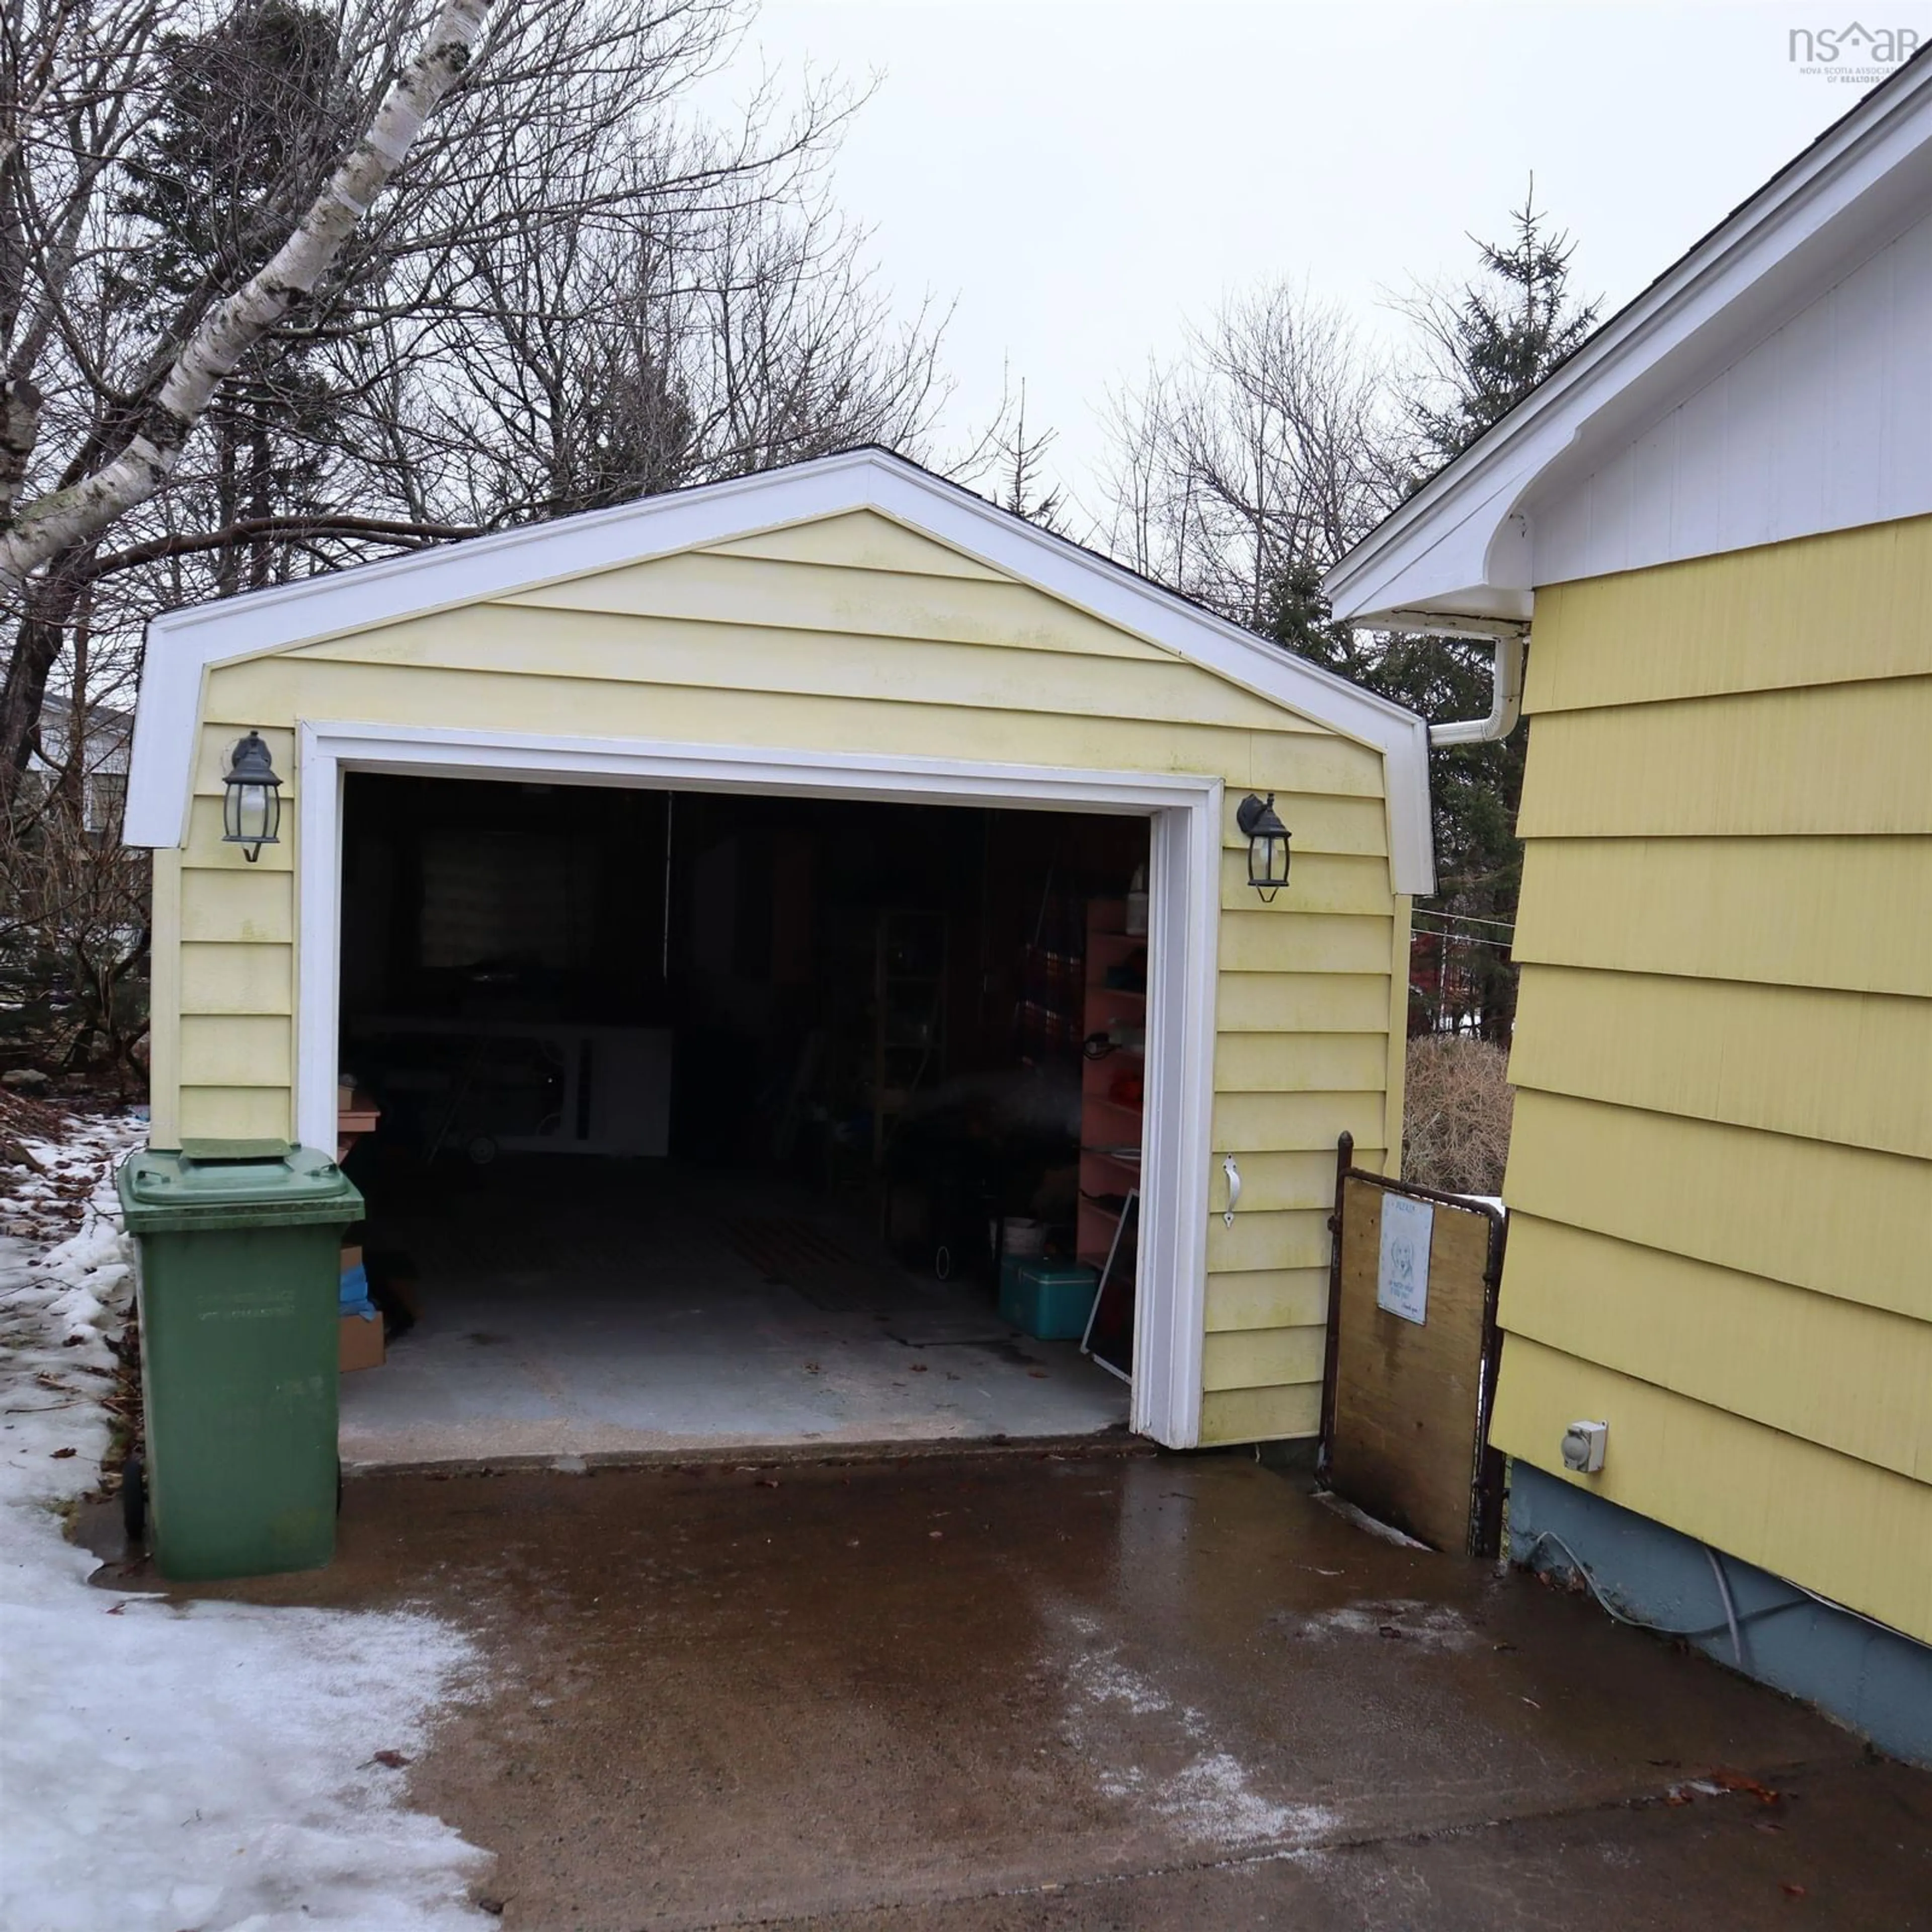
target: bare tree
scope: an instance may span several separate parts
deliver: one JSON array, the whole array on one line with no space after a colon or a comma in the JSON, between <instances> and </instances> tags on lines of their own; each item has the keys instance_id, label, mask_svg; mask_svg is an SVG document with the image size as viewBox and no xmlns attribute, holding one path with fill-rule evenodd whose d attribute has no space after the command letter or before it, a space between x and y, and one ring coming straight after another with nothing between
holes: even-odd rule
<instances>
[{"instance_id":1,"label":"bare tree","mask_svg":"<svg viewBox=\"0 0 1932 1932\"><path fill-rule=\"evenodd\" d=\"M1106 478L1106 541L1121 560L1185 591L1250 628L1265 627L1272 596L1292 569L1325 567L1378 520L1395 500L1394 437L1382 370L1361 349L1343 313L1282 285L1227 304L1207 328L1192 331L1178 366L1151 365L1139 386L1114 392L1108 406L1113 452Z\"/></svg>"},{"instance_id":2,"label":"bare tree","mask_svg":"<svg viewBox=\"0 0 1932 1932\"><path fill-rule=\"evenodd\" d=\"M767 85L730 130L696 126L687 110L692 85L730 56L748 14L730 0L0 0L10 91L0 154L0 344L5 360L0 600L18 628L0 705L0 802L15 789L82 597L91 599L97 638L131 652L153 609L564 511L872 439L915 448L938 402L937 314L898 324L825 193L825 166L858 98L833 86L807 86L783 109Z\"/></svg>"}]
</instances>

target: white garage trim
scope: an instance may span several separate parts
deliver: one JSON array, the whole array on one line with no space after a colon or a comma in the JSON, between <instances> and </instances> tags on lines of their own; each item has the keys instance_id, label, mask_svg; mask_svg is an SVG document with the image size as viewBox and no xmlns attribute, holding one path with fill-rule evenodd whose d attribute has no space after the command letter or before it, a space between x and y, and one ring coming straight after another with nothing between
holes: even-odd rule
<instances>
[{"instance_id":1,"label":"white garage trim","mask_svg":"<svg viewBox=\"0 0 1932 1932\"><path fill-rule=\"evenodd\" d=\"M1394 891L1425 896L1434 890L1426 725L1418 716L1272 645L1180 596L883 450L867 448L458 543L160 616L149 623L131 756L124 836L131 845L178 847L184 838L204 677L210 668L429 613L485 601L786 526L863 509L872 509L1383 754Z\"/></svg>"},{"instance_id":2,"label":"white garage trim","mask_svg":"<svg viewBox=\"0 0 1932 1932\"><path fill-rule=\"evenodd\" d=\"M1222 782L1213 776L1131 773L442 729L304 721L298 724L296 1131L301 1142L326 1148L335 1144L338 1059L343 777L349 771L718 791L745 790L886 802L1053 808L1151 817L1146 1127L1131 1413L1133 1429L1172 1448L1198 1442L1202 1396Z\"/></svg>"}]
</instances>

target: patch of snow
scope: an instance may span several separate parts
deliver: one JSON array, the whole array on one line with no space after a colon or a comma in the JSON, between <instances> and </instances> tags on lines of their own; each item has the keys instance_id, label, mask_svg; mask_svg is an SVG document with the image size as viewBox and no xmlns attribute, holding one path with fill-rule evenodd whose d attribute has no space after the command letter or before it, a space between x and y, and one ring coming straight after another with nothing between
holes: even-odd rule
<instances>
[{"instance_id":1,"label":"patch of snow","mask_svg":"<svg viewBox=\"0 0 1932 1932\"><path fill-rule=\"evenodd\" d=\"M1198 1757L1165 1784L1156 1801L1163 1814L1189 1829L1191 1835L1247 1844L1309 1839L1335 1828L1339 1815L1325 1807L1310 1804L1285 1804L1268 1801L1251 1789L1248 1770L1232 1754L1222 1750Z\"/></svg>"},{"instance_id":2,"label":"patch of snow","mask_svg":"<svg viewBox=\"0 0 1932 1932\"><path fill-rule=\"evenodd\" d=\"M1391 1526L1382 1522L1330 1490L1315 1491L1314 1501L1348 1523L1379 1539L1400 1546L1427 1552L1430 1547Z\"/></svg>"},{"instance_id":3,"label":"patch of snow","mask_svg":"<svg viewBox=\"0 0 1932 1932\"><path fill-rule=\"evenodd\" d=\"M1193 1842L1241 1846L1305 1842L1335 1829L1340 1815L1318 1804L1277 1803L1254 1790L1252 1772L1232 1751L1214 1743L1205 1714L1172 1697L1148 1676L1120 1663L1116 1643L1075 1657L1066 1673L1071 1696L1067 1734L1082 1751L1102 1761L1096 1782L1103 1796L1141 1804ZM1152 1754L1168 1758L1177 1750L1190 1754L1177 1770L1153 1772L1134 1751L1124 1763L1117 1760L1123 1738L1106 1720L1122 1715L1140 1720ZM1100 1631L1096 1621L1078 1613L1067 1619L1077 1634L1090 1642Z\"/></svg>"},{"instance_id":4,"label":"patch of snow","mask_svg":"<svg viewBox=\"0 0 1932 1932\"><path fill-rule=\"evenodd\" d=\"M1406 1640L1428 1650L1457 1651L1473 1648L1480 1640L1480 1634L1462 1612L1449 1605L1406 1599L1362 1600L1330 1610L1292 1619L1298 1636L1318 1641L1340 1638L1372 1638Z\"/></svg>"},{"instance_id":5,"label":"patch of snow","mask_svg":"<svg viewBox=\"0 0 1932 1932\"><path fill-rule=\"evenodd\" d=\"M296 1926L345 1932L441 1932L491 1922L464 1901L484 1856L445 1825L398 1803L401 1773L374 1762L377 1750L414 1757L425 1746L436 1711L475 1675L469 1640L434 1617L414 1613L338 1612L202 1603L178 1607L153 1597L88 1588L96 1559L65 1539L62 1513L99 1482L115 1362L106 1339L124 1321L132 1291L131 1254L117 1224L111 1172L140 1136L140 1123L126 1117L82 1124L63 1146L34 1146L51 1180L15 1194L9 1208L34 1214L45 1239L0 1238L0 1656L4 1656L5 1724L0 1730L0 1791L8 1850L0 1874L0 1924L44 1932L292 1932ZM63 1240L50 1235L78 1213L81 1226Z\"/></svg>"}]
</instances>

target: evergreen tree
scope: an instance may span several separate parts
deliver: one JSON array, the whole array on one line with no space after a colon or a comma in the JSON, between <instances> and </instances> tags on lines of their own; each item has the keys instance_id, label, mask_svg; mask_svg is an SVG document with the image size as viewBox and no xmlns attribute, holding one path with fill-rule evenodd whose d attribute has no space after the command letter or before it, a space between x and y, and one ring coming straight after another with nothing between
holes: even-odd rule
<instances>
[{"instance_id":1,"label":"evergreen tree","mask_svg":"<svg viewBox=\"0 0 1932 1932\"><path fill-rule=\"evenodd\" d=\"M223 290L251 273L279 242L289 207L313 195L349 134L350 105L335 96L340 58L335 22L327 14L285 0L244 0L209 28L165 38L156 110L123 164L118 212L138 224L144 246L130 253L116 292L130 316L166 339ZM274 334L256 346L206 413L212 454L207 476L181 478L212 527L316 510L327 499L328 448L336 397L297 332ZM223 592L262 585L286 572L286 550L264 539L220 553L215 586Z\"/></svg>"},{"instance_id":2,"label":"evergreen tree","mask_svg":"<svg viewBox=\"0 0 1932 1932\"><path fill-rule=\"evenodd\" d=\"M1546 213L1534 206L1533 184L1506 242L1478 242L1478 273L1462 290L1428 296L1411 307L1436 362L1432 380L1408 406L1417 440L1410 494L1504 417L1586 338L1596 324L1598 304L1578 302L1570 290L1572 239L1550 229ZM1460 936L1446 950L1486 1037L1506 1042L1514 1027L1516 975L1507 950L1520 894L1522 857L1514 828L1521 794L1528 730L1524 724L1502 743L1447 747L1431 752L1431 787L1438 866L1438 895L1417 905L1422 928L1454 926ZM1332 621L1312 564L1291 568L1271 589L1265 631L1275 641L1437 722L1483 715L1490 702L1492 652L1486 644L1447 639L1356 634ZM1438 1023L1441 989L1430 999L1412 992L1412 1029Z\"/></svg>"}]
</instances>

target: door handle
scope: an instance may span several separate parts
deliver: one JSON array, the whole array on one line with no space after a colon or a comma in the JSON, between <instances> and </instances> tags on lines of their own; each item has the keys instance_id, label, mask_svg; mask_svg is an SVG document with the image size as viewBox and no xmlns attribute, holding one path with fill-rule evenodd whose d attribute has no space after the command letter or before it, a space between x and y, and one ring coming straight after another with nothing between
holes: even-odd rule
<instances>
[{"instance_id":1,"label":"door handle","mask_svg":"<svg viewBox=\"0 0 1932 1932\"><path fill-rule=\"evenodd\" d=\"M1232 1228L1234 1222L1236 1208L1242 1191L1242 1180L1234 1154L1231 1151L1224 1158L1222 1165L1228 1186L1228 1201L1222 1217L1226 1226Z\"/></svg>"}]
</instances>

